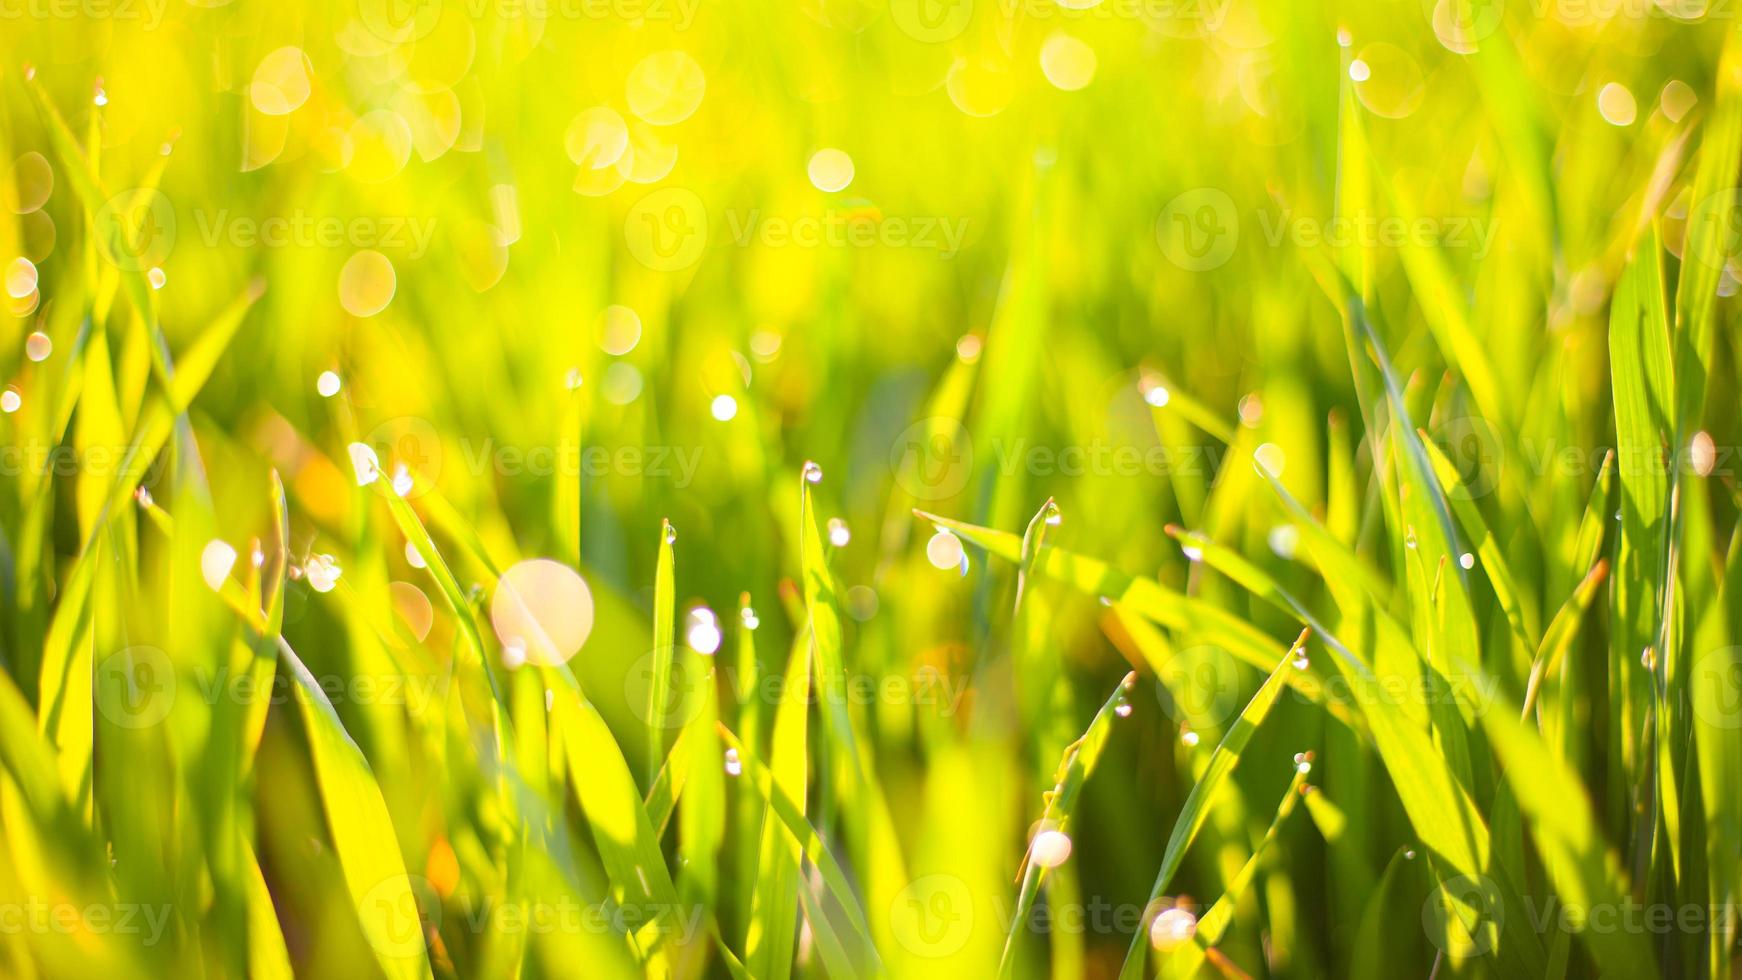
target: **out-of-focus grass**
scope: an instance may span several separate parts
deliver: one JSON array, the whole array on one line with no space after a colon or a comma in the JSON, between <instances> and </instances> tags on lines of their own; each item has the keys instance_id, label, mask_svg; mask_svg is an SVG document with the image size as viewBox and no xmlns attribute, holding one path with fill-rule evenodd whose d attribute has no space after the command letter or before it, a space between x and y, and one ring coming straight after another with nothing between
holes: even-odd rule
<instances>
[{"instance_id":1,"label":"out-of-focus grass","mask_svg":"<svg viewBox=\"0 0 1742 980\"><path fill-rule=\"evenodd\" d=\"M22 0L0 7L0 262L0 849L0 971L8 975L757 976L1734 976L1742 861L1742 631L1736 225L1742 81L1735 12L1715 4L1211 3L1015 0L717 4L692 0L338 0L328 3Z\"/></svg>"}]
</instances>

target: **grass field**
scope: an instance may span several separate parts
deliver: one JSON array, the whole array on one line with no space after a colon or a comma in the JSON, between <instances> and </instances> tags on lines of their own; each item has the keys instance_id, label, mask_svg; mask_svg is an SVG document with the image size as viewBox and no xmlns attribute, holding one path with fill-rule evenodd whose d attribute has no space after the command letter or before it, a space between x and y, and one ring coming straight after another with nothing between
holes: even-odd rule
<instances>
[{"instance_id":1,"label":"grass field","mask_svg":"<svg viewBox=\"0 0 1742 980\"><path fill-rule=\"evenodd\" d=\"M1742 973L1742 350L1734 296L1742 284L1742 23L1725 0L805 0L0 0L0 977L733 977L1735 977Z\"/></svg>"}]
</instances>

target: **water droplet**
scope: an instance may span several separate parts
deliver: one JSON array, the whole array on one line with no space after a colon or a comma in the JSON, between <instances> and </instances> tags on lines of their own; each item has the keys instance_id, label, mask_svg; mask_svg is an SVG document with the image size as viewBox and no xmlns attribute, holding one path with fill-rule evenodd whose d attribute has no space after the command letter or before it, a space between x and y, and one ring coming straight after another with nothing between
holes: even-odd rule
<instances>
[{"instance_id":1,"label":"water droplet","mask_svg":"<svg viewBox=\"0 0 1742 980\"><path fill-rule=\"evenodd\" d=\"M527 653L524 641L516 637L504 643L502 649L501 658L504 666L510 670L516 670L523 666L527 658Z\"/></svg>"},{"instance_id":2,"label":"water droplet","mask_svg":"<svg viewBox=\"0 0 1742 980\"><path fill-rule=\"evenodd\" d=\"M1472 553L1467 552L1460 554L1459 562L1460 566L1467 570L1472 569L1475 563L1475 557Z\"/></svg>"},{"instance_id":3,"label":"water droplet","mask_svg":"<svg viewBox=\"0 0 1742 980\"><path fill-rule=\"evenodd\" d=\"M688 645L699 654L710 657L717 652L723 639L721 625L717 615L707 606L696 606L689 611L686 617L685 639Z\"/></svg>"},{"instance_id":4,"label":"water droplet","mask_svg":"<svg viewBox=\"0 0 1742 980\"><path fill-rule=\"evenodd\" d=\"M1183 744L1189 747L1194 747L1198 745L1200 741L1200 735L1188 726L1182 725L1181 728L1180 738Z\"/></svg>"},{"instance_id":5,"label":"water droplet","mask_svg":"<svg viewBox=\"0 0 1742 980\"><path fill-rule=\"evenodd\" d=\"M956 344L956 355L964 363L971 364L977 362L983 351L983 339L977 334L968 334L961 337Z\"/></svg>"},{"instance_id":6,"label":"water droplet","mask_svg":"<svg viewBox=\"0 0 1742 980\"><path fill-rule=\"evenodd\" d=\"M1285 560L1293 560L1298 544L1299 534L1297 529L1291 525L1279 525L1271 529L1268 535L1268 544L1275 555Z\"/></svg>"},{"instance_id":7,"label":"water droplet","mask_svg":"<svg viewBox=\"0 0 1742 980\"><path fill-rule=\"evenodd\" d=\"M154 499L150 491L145 487L141 486L136 489L134 493L134 498L140 507L148 508L154 505Z\"/></svg>"},{"instance_id":8,"label":"water droplet","mask_svg":"<svg viewBox=\"0 0 1742 980\"><path fill-rule=\"evenodd\" d=\"M827 533L830 544L835 547L845 547L851 539L851 533L847 524L839 518L831 518L827 525Z\"/></svg>"},{"instance_id":9,"label":"water droplet","mask_svg":"<svg viewBox=\"0 0 1742 980\"><path fill-rule=\"evenodd\" d=\"M322 372L317 379L317 393L324 398L330 398L338 394L342 387L342 378L334 371L328 370Z\"/></svg>"},{"instance_id":10,"label":"water droplet","mask_svg":"<svg viewBox=\"0 0 1742 980\"><path fill-rule=\"evenodd\" d=\"M220 590L228 578L237 558L236 548L221 540L215 539L206 544L201 554L200 563L202 577L209 588L216 592Z\"/></svg>"},{"instance_id":11,"label":"water droplet","mask_svg":"<svg viewBox=\"0 0 1742 980\"><path fill-rule=\"evenodd\" d=\"M1204 556L1201 548L1197 546L1188 544L1182 544L1181 549L1184 556L1189 560L1193 562L1201 562Z\"/></svg>"},{"instance_id":12,"label":"water droplet","mask_svg":"<svg viewBox=\"0 0 1742 980\"><path fill-rule=\"evenodd\" d=\"M1653 648L1648 646L1642 652L1640 660L1643 667L1648 670L1655 670L1655 654Z\"/></svg>"},{"instance_id":13,"label":"water droplet","mask_svg":"<svg viewBox=\"0 0 1742 980\"><path fill-rule=\"evenodd\" d=\"M1348 71L1350 79L1356 82L1365 82L1371 77L1371 70L1365 61L1358 58L1351 61Z\"/></svg>"},{"instance_id":14,"label":"water droplet","mask_svg":"<svg viewBox=\"0 0 1742 980\"><path fill-rule=\"evenodd\" d=\"M1143 391L1143 396L1146 403L1154 407L1164 407L1170 402L1170 394L1167 388L1160 384L1150 384Z\"/></svg>"},{"instance_id":15,"label":"water droplet","mask_svg":"<svg viewBox=\"0 0 1742 980\"><path fill-rule=\"evenodd\" d=\"M147 279L150 286L155 290L160 290L166 285L167 277L165 271L160 267L154 267L147 270Z\"/></svg>"},{"instance_id":16,"label":"water droplet","mask_svg":"<svg viewBox=\"0 0 1742 980\"><path fill-rule=\"evenodd\" d=\"M1053 499L1049 499L1043 508L1044 522L1047 526L1051 526L1055 527L1062 524L1062 511Z\"/></svg>"},{"instance_id":17,"label":"water droplet","mask_svg":"<svg viewBox=\"0 0 1742 980\"><path fill-rule=\"evenodd\" d=\"M733 419L738 411L738 405L736 399L727 394L722 394L715 397L710 404L710 413L715 420L724 422Z\"/></svg>"},{"instance_id":18,"label":"water droplet","mask_svg":"<svg viewBox=\"0 0 1742 980\"><path fill-rule=\"evenodd\" d=\"M0 411L9 414L16 413L22 406L22 397L16 386L8 386L0 395Z\"/></svg>"},{"instance_id":19,"label":"water droplet","mask_svg":"<svg viewBox=\"0 0 1742 980\"><path fill-rule=\"evenodd\" d=\"M26 356L30 361L39 363L46 360L53 352L53 341L47 334L39 331L30 334L27 338L25 346Z\"/></svg>"},{"instance_id":20,"label":"water droplet","mask_svg":"<svg viewBox=\"0 0 1742 980\"><path fill-rule=\"evenodd\" d=\"M1404 852L1404 856L1406 860L1414 860L1416 856L1416 852L1412 849L1406 849Z\"/></svg>"},{"instance_id":21,"label":"water droplet","mask_svg":"<svg viewBox=\"0 0 1742 980\"><path fill-rule=\"evenodd\" d=\"M311 587L321 593L331 592L342 575L342 570L330 554L318 554L310 557L303 566L303 570Z\"/></svg>"},{"instance_id":22,"label":"water droplet","mask_svg":"<svg viewBox=\"0 0 1742 980\"><path fill-rule=\"evenodd\" d=\"M725 751L724 760L725 772L730 776L739 776L742 771L742 764L738 750L734 748L729 748Z\"/></svg>"},{"instance_id":23,"label":"water droplet","mask_svg":"<svg viewBox=\"0 0 1742 980\"><path fill-rule=\"evenodd\" d=\"M1030 852L1031 859L1035 865L1044 868L1055 868L1063 864L1070 856L1072 849L1072 839L1064 832L1054 829L1046 829L1036 835L1031 845Z\"/></svg>"},{"instance_id":24,"label":"water droplet","mask_svg":"<svg viewBox=\"0 0 1742 980\"><path fill-rule=\"evenodd\" d=\"M1265 442L1254 450L1254 458L1260 467L1271 476L1278 478L1282 475L1285 463L1285 456L1283 450L1274 443Z\"/></svg>"},{"instance_id":25,"label":"water droplet","mask_svg":"<svg viewBox=\"0 0 1742 980\"><path fill-rule=\"evenodd\" d=\"M1303 647L1292 660L1292 665L1295 670L1302 671L1309 669L1310 665L1310 659L1305 649Z\"/></svg>"},{"instance_id":26,"label":"water droplet","mask_svg":"<svg viewBox=\"0 0 1742 980\"><path fill-rule=\"evenodd\" d=\"M665 521L663 526L664 540L666 544L670 545L675 544L677 537L677 533L674 526L669 521Z\"/></svg>"},{"instance_id":27,"label":"water droplet","mask_svg":"<svg viewBox=\"0 0 1742 980\"><path fill-rule=\"evenodd\" d=\"M1412 528L1406 534L1405 544L1408 549L1415 549L1418 547L1418 540Z\"/></svg>"},{"instance_id":28,"label":"water droplet","mask_svg":"<svg viewBox=\"0 0 1742 980\"><path fill-rule=\"evenodd\" d=\"M1263 418L1264 406L1261 397L1256 393L1250 393L1242 398L1238 404L1238 413L1242 424L1250 428L1255 428Z\"/></svg>"},{"instance_id":29,"label":"water droplet","mask_svg":"<svg viewBox=\"0 0 1742 980\"><path fill-rule=\"evenodd\" d=\"M405 463L396 463L390 484L395 494L401 497L407 496L414 488L414 480Z\"/></svg>"},{"instance_id":30,"label":"water droplet","mask_svg":"<svg viewBox=\"0 0 1742 980\"><path fill-rule=\"evenodd\" d=\"M363 443L353 442L347 448L353 467L356 481L359 486L366 486L375 482L380 476L379 458L373 448Z\"/></svg>"},{"instance_id":31,"label":"water droplet","mask_svg":"<svg viewBox=\"0 0 1742 980\"><path fill-rule=\"evenodd\" d=\"M741 622L745 628L752 631L759 628L760 621L755 609L749 606L743 606L740 611Z\"/></svg>"},{"instance_id":32,"label":"water droplet","mask_svg":"<svg viewBox=\"0 0 1742 980\"><path fill-rule=\"evenodd\" d=\"M940 529L928 541L926 548L927 559L936 569L945 570L958 568L966 557L960 539L949 531Z\"/></svg>"},{"instance_id":33,"label":"water droplet","mask_svg":"<svg viewBox=\"0 0 1742 980\"><path fill-rule=\"evenodd\" d=\"M571 367L568 371L565 377L565 386L570 390L575 390L581 388L583 384L583 376L579 368Z\"/></svg>"},{"instance_id":34,"label":"water droplet","mask_svg":"<svg viewBox=\"0 0 1742 980\"><path fill-rule=\"evenodd\" d=\"M1116 715L1121 718L1128 717L1132 714L1133 709L1131 703L1124 701L1116 703L1114 710Z\"/></svg>"},{"instance_id":35,"label":"water droplet","mask_svg":"<svg viewBox=\"0 0 1742 980\"><path fill-rule=\"evenodd\" d=\"M810 484L819 484L823 478L823 471L819 464L813 461L807 461L803 467L803 479Z\"/></svg>"},{"instance_id":36,"label":"water droplet","mask_svg":"<svg viewBox=\"0 0 1742 980\"><path fill-rule=\"evenodd\" d=\"M414 568L422 569L427 567L426 561L413 542L407 541L405 545L404 551L407 562Z\"/></svg>"},{"instance_id":37,"label":"water droplet","mask_svg":"<svg viewBox=\"0 0 1742 980\"><path fill-rule=\"evenodd\" d=\"M1191 941L1196 932L1198 921L1196 915L1187 909L1177 907L1164 910L1151 924L1149 932L1150 944L1159 952L1170 952Z\"/></svg>"},{"instance_id":38,"label":"water droplet","mask_svg":"<svg viewBox=\"0 0 1742 980\"><path fill-rule=\"evenodd\" d=\"M1295 754L1293 760L1297 772L1304 775L1310 772L1313 758L1313 753L1309 751Z\"/></svg>"}]
</instances>

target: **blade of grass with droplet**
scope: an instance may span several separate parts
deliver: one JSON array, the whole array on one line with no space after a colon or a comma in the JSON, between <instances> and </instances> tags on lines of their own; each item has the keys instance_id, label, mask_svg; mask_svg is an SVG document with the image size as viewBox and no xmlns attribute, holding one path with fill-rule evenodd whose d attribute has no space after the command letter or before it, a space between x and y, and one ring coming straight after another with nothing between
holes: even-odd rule
<instances>
[{"instance_id":1,"label":"blade of grass with droplet","mask_svg":"<svg viewBox=\"0 0 1742 980\"><path fill-rule=\"evenodd\" d=\"M1537 700L1542 679L1551 672L1571 645L1584 615L1594 600L1598 588L1607 576L1608 566L1607 560L1599 560L1563 605L1551 622L1534 657L1520 717L1528 719Z\"/></svg>"},{"instance_id":2,"label":"blade of grass with droplet","mask_svg":"<svg viewBox=\"0 0 1742 980\"><path fill-rule=\"evenodd\" d=\"M713 658L687 648L683 655L689 662L682 675L688 678L700 678L701 690L695 712L680 732L678 740L685 750L681 757L676 746L671 756L689 771L679 803L679 893L689 902L711 909L716 907L719 854L724 840L726 812L723 749L715 728L719 716Z\"/></svg>"},{"instance_id":3,"label":"blade of grass with droplet","mask_svg":"<svg viewBox=\"0 0 1742 980\"><path fill-rule=\"evenodd\" d=\"M1524 605L1497 538L1492 534L1455 466L1434 443L1429 440L1425 431L1418 431L1420 442L1429 459L1458 523L1472 547L1515 636L1525 650L1534 650L1541 644L1531 610Z\"/></svg>"},{"instance_id":4,"label":"blade of grass with droplet","mask_svg":"<svg viewBox=\"0 0 1742 980\"><path fill-rule=\"evenodd\" d=\"M1162 896L1184 858L1184 854L1207 818L1216 796L1234 769L1252 735L1269 714L1284 686L1284 678L1294 669L1293 660L1304 648L1310 630L1303 630L1257 691L1213 752L1205 771L1193 787L1177 817L1146 907L1152 907ZM1146 956L1148 937L1145 930L1140 929L1134 934L1119 976L1123 980L1135 980L1146 975Z\"/></svg>"},{"instance_id":5,"label":"blade of grass with droplet","mask_svg":"<svg viewBox=\"0 0 1742 980\"><path fill-rule=\"evenodd\" d=\"M431 978L423 935L406 936L395 924L395 912L415 908L415 899L385 802L366 758L346 730L321 685L282 636L277 642L279 659L301 692L297 698L333 843L359 923L384 973L391 978Z\"/></svg>"},{"instance_id":6,"label":"blade of grass with droplet","mask_svg":"<svg viewBox=\"0 0 1742 980\"><path fill-rule=\"evenodd\" d=\"M1137 675L1133 672L1127 674L1093 718L1081 737L1068 747L1057 769L1054 788L1047 792L1040 822L1043 827L1064 831L1073 815L1078 796L1097 764L1111 734L1120 706L1129 704L1129 693L1136 685ZM1032 861L1031 854L1025 852L1019 873L1021 885L1000 962L999 977L1008 977L1014 967L1015 948L1048 870Z\"/></svg>"},{"instance_id":7,"label":"blade of grass with droplet","mask_svg":"<svg viewBox=\"0 0 1742 980\"><path fill-rule=\"evenodd\" d=\"M1302 796L1306 774L1297 770L1284 792L1269 826L1247 860L1223 888L1222 894L1199 919L1192 941L1173 951L1167 964L1168 971L1174 976L1195 976L1209 949L1218 945L1231 923L1237 904L1256 874L1263 859Z\"/></svg>"},{"instance_id":8,"label":"blade of grass with droplet","mask_svg":"<svg viewBox=\"0 0 1742 980\"><path fill-rule=\"evenodd\" d=\"M816 518L815 503L810 480L800 477L800 556L804 600L814 652L813 667L827 726L821 765L829 765L835 777L833 786L854 852L860 859L874 934L883 946L895 940L888 927L889 912L907 881L906 864L881 782L877 777L869 746L849 710L848 699L838 696L851 682L845 664L838 594Z\"/></svg>"},{"instance_id":9,"label":"blade of grass with droplet","mask_svg":"<svg viewBox=\"0 0 1742 980\"><path fill-rule=\"evenodd\" d=\"M665 757L665 734L663 726L671 688L671 673L674 662L674 628L675 598L673 532L669 520L662 520L657 554L654 593L653 625L652 674L646 708L648 748L646 773L649 781L656 775Z\"/></svg>"},{"instance_id":10,"label":"blade of grass with droplet","mask_svg":"<svg viewBox=\"0 0 1742 980\"><path fill-rule=\"evenodd\" d=\"M1611 301L1608 333L1622 515L1610 593L1610 710L1613 721L1609 745L1611 818L1629 821L1631 788L1648 766L1631 734L1640 731L1655 704L1652 673L1640 667L1641 652L1659 642L1663 594L1667 581L1669 478L1665 461L1673 458L1675 389L1671 369L1671 338L1666 314L1659 232L1655 226L1641 239Z\"/></svg>"},{"instance_id":11,"label":"blade of grass with droplet","mask_svg":"<svg viewBox=\"0 0 1742 980\"><path fill-rule=\"evenodd\" d=\"M1046 549L1036 566L1043 575L1093 596L1103 597L1169 629L1180 630L1225 647L1230 653L1265 672L1272 667L1270 655L1278 641L1249 623L1211 603L1170 590L1151 578L1123 573L1104 562L1056 546ZM1013 564L1021 561L1021 539L1013 534L966 523L916 510L915 515ZM1309 675L1291 674L1288 685L1313 702L1325 706L1332 715L1347 724L1352 720L1342 705L1327 701L1321 682Z\"/></svg>"}]
</instances>

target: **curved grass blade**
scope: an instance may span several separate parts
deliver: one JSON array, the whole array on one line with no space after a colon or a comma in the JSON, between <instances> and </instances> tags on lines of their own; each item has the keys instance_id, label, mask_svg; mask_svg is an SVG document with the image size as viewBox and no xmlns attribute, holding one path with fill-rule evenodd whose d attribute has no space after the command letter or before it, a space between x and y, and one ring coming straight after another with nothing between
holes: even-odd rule
<instances>
[{"instance_id":1,"label":"curved grass blade","mask_svg":"<svg viewBox=\"0 0 1742 980\"><path fill-rule=\"evenodd\" d=\"M1208 765L1188 796L1177 818L1146 907L1152 907L1160 899L1183 860L1185 852L1208 817L1216 796L1234 769L1252 735L1268 715L1282 691L1286 677L1294 668L1294 660L1304 649L1311 629L1304 629L1273 669L1213 752ZM1146 930L1139 929L1132 939L1120 976L1121 980L1136 980L1144 976L1148 938Z\"/></svg>"},{"instance_id":2,"label":"curved grass blade","mask_svg":"<svg viewBox=\"0 0 1742 980\"><path fill-rule=\"evenodd\" d=\"M1054 788L1046 793L1041 822L1043 826L1063 830L1071 819L1078 796L1098 762L1122 705L1129 711L1129 693L1136 685L1137 675L1132 671L1123 678L1113 693L1093 718L1081 737L1068 747L1056 773ZM1049 869L1032 862L1030 853L1025 853L1019 875L1021 886L1000 962L999 977L1008 977L1013 969L1015 946Z\"/></svg>"}]
</instances>

